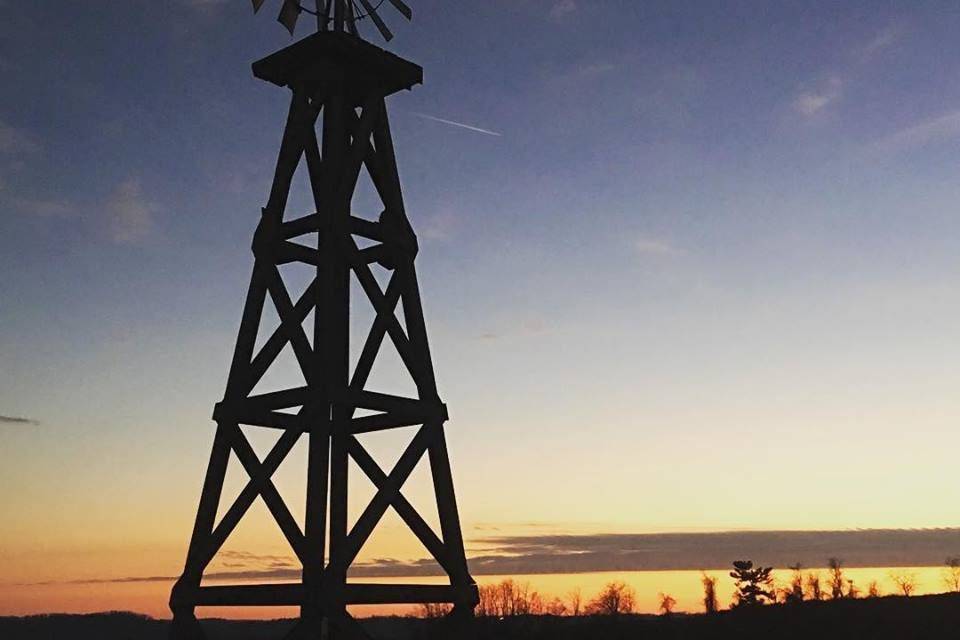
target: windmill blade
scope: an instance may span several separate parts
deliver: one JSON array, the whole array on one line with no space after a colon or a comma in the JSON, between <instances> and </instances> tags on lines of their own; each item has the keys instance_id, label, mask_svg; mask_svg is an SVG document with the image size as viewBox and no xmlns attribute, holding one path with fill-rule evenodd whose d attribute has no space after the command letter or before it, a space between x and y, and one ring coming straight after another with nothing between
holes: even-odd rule
<instances>
[{"instance_id":1,"label":"windmill blade","mask_svg":"<svg viewBox=\"0 0 960 640\"><path fill-rule=\"evenodd\" d=\"M264 4L265 0L252 0L253 10L255 14L259 11L263 4Z\"/></svg>"},{"instance_id":2,"label":"windmill blade","mask_svg":"<svg viewBox=\"0 0 960 640\"><path fill-rule=\"evenodd\" d=\"M301 10L297 0L284 0L280 13L277 20L288 30L292 37L294 34L295 26Z\"/></svg>"},{"instance_id":3,"label":"windmill blade","mask_svg":"<svg viewBox=\"0 0 960 640\"><path fill-rule=\"evenodd\" d=\"M409 6L404 3L403 0L388 0L401 14L409 20L412 20L412 12Z\"/></svg>"},{"instance_id":4,"label":"windmill blade","mask_svg":"<svg viewBox=\"0 0 960 640\"><path fill-rule=\"evenodd\" d=\"M330 17L333 0L323 0L322 18L321 23L322 23L321 30L328 30L329 28Z\"/></svg>"},{"instance_id":5,"label":"windmill blade","mask_svg":"<svg viewBox=\"0 0 960 640\"><path fill-rule=\"evenodd\" d=\"M386 41L390 41L393 37L393 35L386 25L376 12L376 9L371 4L369 0L358 0L374 23L376 27Z\"/></svg>"},{"instance_id":6,"label":"windmill blade","mask_svg":"<svg viewBox=\"0 0 960 640\"><path fill-rule=\"evenodd\" d=\"M359 36L356 24L356 18L354 10L354 3L350 0L346 0L345 4L346 12L346 25L349 31L352 35Z\"/></svg>"}]
</instances>

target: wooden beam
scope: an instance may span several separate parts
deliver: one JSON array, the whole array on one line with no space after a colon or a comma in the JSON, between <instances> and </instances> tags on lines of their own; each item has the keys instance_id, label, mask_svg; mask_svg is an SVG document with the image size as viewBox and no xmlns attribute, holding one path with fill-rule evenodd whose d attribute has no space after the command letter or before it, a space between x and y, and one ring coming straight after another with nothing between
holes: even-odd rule
<instances>
[{"instance_id":1,"label":"wooden beam","mask_svg":"<svg viewBox=\"0 0 960 640\"><path fill-rule=\"evenodd\" d=\"M245 399L243 404L261 410L271 410L289 408L305 405L310 398L310 386L302 386L294 388L250 396Z\"/></svg>"},{"instance_id":2,"label":"wooden beam","mask_svg":"<svg viewBox=\"0 0 960 640\"><path fill-rule=\"evenodd\" d=\"M199 606L293 606L301 604L304 600L304 590L302 584L264 584L260 585L240 585L206 586L198 588L194 593L193 603Z\"/></svg>"},{"instance_id":3,"label":"wooden beam","mask_svg":"<svg viewBox=\"0 0 960 640\"><path fill-rule=\"evenodd\" d=\"M309 233L317 232L321 229L322 219L318 213L314 213L283 222L281 226L280 233L281 237L288 239L297 237Z\"/></svg>"},{"instance_id":4,"label":"wooden beam","mask_svg":"<svg viewBox=\"0 0 960 640\"><path fill-rule=\"evenodd\" d=\"M290 430L280 437L263 461L252 475L243 489L203 545L203 566L206 567L219 550L258 496L262 493L264 481L270 478L288 454L303 432Z\"/></svg>"},{"instance_id":5,"label":"wooden beam","mask_svg":"<svg viewBox=\"0 0 960 640\"><path fill-rule=\"evenodd\" d=\"M387 413L373 415L360 417L353 417L350 422L349 429L350 434L355 435L393 429L421 425L432 420L422 416L399 416L395 414Z\"/></svg>"},{"instance_id":6,"label":"wooden beam","mask_svg":"<svg viewBox=\"0 0 960 640\"><path fill-rule=\"evenodd\" d=\"M315 266L319 266L320 262L320 257L317 249L309 247L296 243L288 241L281 241L276 247L274 251L274 264L279 265L288 264L294 262L298 262Z\"/></svg>"},{"instance_id":7,"label":"wooden beam","mask_svg":"<svg viewBox=\"0 0 960 640\"><path fill-rule=\"evenodd\" d=\"M381 243L367 247L358 251L357 255L358 259L367 264L377 263L388 269L393 269L396 251L385 244Z\"/></svg>"},{"instance_id":8,"label":"wooden beam","mask_svg":"<svg viewBox=\"0 0 960 640\"><path fill-rule=\"evenodd\" d=\"M362 390L366 383L386 333L389 320L385 315L377 313L356 364L350 384L350 388L356 390ZM395 316L396 307L399 301L402 289L399 278L393 273L384 296L384 308L389 310L391 316Z\"/></svg>"},{"instance_id":9,"label":"wooden beam","mask_svg":"<svg viewBox=\"0 0 960 640\"><path fill-rule=\"evenodd\" d=\"M199 587L203 572L209 562L204 551L208 545L208 541L213 534L215 522L230 453L230 439L226 429L218 425L206 473L196 518L192 534L183 576L180 582Z\"/></svg>"},{"instance_id":10,"label":"wooden beam","mask_svg":"<svg viewBox=\"0 0 960 640\"><path fill-rule=\"evenodd\" d=\"M383 293L380 288L368 265L358 258L358 249L354 240L350 236L343 239L358 281L379 316L383 316L387 331L402 360L419 388L422 384L423 356L414 353L412 349L408 338L395 315L394 310L388 304Z\"/></svg>"},{"instance_id":11,"label":"wooden beam","mask_svg":"<svg viewBox=\"0 0 960 640\"><path fill-rule=\"evenodd\" d=\"M390 502L394 509L433 557L448 574L453 573L457 570L451 565L447 550L440 539L399 490ZM351 438L348 447L350 454L373 484L379 488L387 485L389 481L388 477L356 438Z\"/></svg>"},{"instance_id":12,"label":"wooden beam","mask_svg":"<svg viewBox=\"0 0 960 640\"><path fill-rule=\"evenodd\" d=\"M286 332L282 326L277 328L264 344L245 370L245 381L243 395L247 394L253 389L282 350L288 341ZM315 296L319 285L315 279L294 306L294 312L291 317L291 321L298 319L301 324L306 317L316 304Z\"/></svg>"},{"instance_id":13,"label":"wooden beam","mask_svg":"<svg viewBox=\"0 0 960 640\"><path fill-rule=\"evenodd\" d=\"M176 600L176 604L189 604L199 606L295 606L303 603L306 591L301 583L281 584L203 586L183 594L188 597ZM458 601L459 592L454 587L446 585L399 584L351 583L344 587L346 605L394 604L413 604L426 602L451 603Z\"/></svg>"},{"instance_id":14,"label":"wooden beam","mask_svg":"<svg viewBox=\"0 0 960 640\"><path fill-rule=\"evenodd\" d=\"M328 571L345 573L395 497L425 452L431 438L435 425L426 425L419 430L398 460L390 474L356 522L344 541L339 554L331 558Z\"/></svg>"},{"instance_id":15,"label":"wooden beam","mask_svg":"<svg viewBox=\"0 0 960 640\"><path fill-rule=\"evenodd\" d=\"M384 231L382 225L378 222L368 220L354 216L352 216L349 222L350 226L350 232L354 235L377 241L383 241L385 237Z\"/></svg>"},{"instance_id":16,"label":"wooden beam","mask_svg":"<svg viewBox=\"0 0 960 640\"><path fill-rule=\"evenodd\" d=\"M433 400L423 400L364 390L349 388L331 395L334 400L360 408L377 411L394 412L400 414L434 415L432 416L446 415L446 406L441 402Z\"/></svg>"},{"instance_id":17,"label":"wooden beam","mask_svg":"<svg viewBox=\"0 0 960 640\"><path fill-rule=\"evenodd\" d=\"M328 228L320 214L313 213L288 221L281 224L280 236L286 240L310 233L318 232ZM352 215L349 220L349 233L368 239L383 242L386 238L386 234L381 224L377 221L369 220Z\"/></svg>"},{"instance_id":18,"label":"wooden beam","mask_svg":"<svg viewBox=\"0 0 960 640\"><path fill-rule=\"evenodd\" d=\"M303 318L299 318L282 278L278 269L274 267L268 277L268 290L274 302L281 324L280 328L287 334L287 338L292 347L307 383L311 384L315 374L312 366L313 350L305 334L302 326Z\"/></svg>"},{"instance_id":19,"label":"wooden beam","mask_svg":"<svg viewBox=\"0 0 960 640\"><path fill-rule=\"evenodd\" d=\"M259 483L261 496L297 557L303 563L306 556L302 532L270 478L260 478ZM253 478L262 466L254 451L237 424L229 423L228 432L231 438L231 445L239 460L249 476Z\"/></svg>"},{"instance_id":20,"label":"wooden beam","mask_svg":"<svg viewBox=\"0 0 960 640\"><path fill-rule=\"evenodd\" d=\"M219 421L234 422L244 425L297 431L299 432L312 431L315 426L326 427L326 421L318 425L309 424L304 416L299 415L259 409L241 404L229 405L219 403L215 406L214 419Z\"/></svg>"},{"instance_id":21,"label":"wooden beam","mask_svg":"<svg viewBox=\"0 0 960 640\"><path fill-rule=\"evenodd\" d=\"M316 112L310 108L308 97L305 92L295 89L293 95L278 159L270 194L265 210L267 216L277 225L281 222L288 198L294 174L303 152L305 139L305 134L308 129L312 130L316 117Z\"/></svg>"}]
</instances>

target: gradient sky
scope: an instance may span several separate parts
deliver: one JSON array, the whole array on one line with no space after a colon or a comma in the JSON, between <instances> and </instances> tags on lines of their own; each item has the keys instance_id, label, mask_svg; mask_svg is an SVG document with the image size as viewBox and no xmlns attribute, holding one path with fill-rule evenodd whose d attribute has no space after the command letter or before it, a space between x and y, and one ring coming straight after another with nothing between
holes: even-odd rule
<instances>
[{"instance_id":1,"label":"gradient sky","mask_svg":"<svg viewBox=\"0 0 960 640\"><path fill-rule=\"evenodd\" d=\"M415 1L413 23L390 20L397 36L390 49L425 66L425 85L389 101L409 216L421 239L420 280L441 394L451 409L448 432L468 547L495 531L647 532L704 530L950 527L960 525L960 483L955 482L960 418L960 215L960 15L950 3L698 2L611 0ZM28 3L0 0L0 504L0 559L4 582L176 574L182 563L214 429L209 414L222 394L250 269L250 238L267 195L289 94L251 77L249 63L290 42L272 15L252 17L248 3L211 0ZM418 553L389 528L365 556L415 559ZM268 522L242 533L234 549L274 550ZM298 514L297 477L281 469L277 482ZM381 461L397 456L399 439L371 444ZM422 478L411 489L411 501L426 501Z\"/></svg>"}]
</instances>

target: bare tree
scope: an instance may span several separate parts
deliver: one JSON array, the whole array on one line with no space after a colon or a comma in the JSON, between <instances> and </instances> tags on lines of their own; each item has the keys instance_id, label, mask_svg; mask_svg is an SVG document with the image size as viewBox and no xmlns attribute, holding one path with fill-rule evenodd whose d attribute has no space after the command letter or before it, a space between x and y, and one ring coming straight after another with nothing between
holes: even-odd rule
<instances>
[{"instance_id":1,"label":"bare tree","mask_svg":"<svg viewBox=\"0 0 960 640\"><path fill-rule=\"evenodd\" d=\"M733 563L734 569L730 574L736 583L737 591L733 607L754 606L764 604L769 601L775 601L775 592L771 575L772 567L754 567L752 561L746 560L740 560Z\"/></svg>"},{"instance_id":2,"label":"bare tree","mask_svg":"<svg viewBox=\"0 0 960 640\"><path fill-rule=\"evenodd\" d=\"M844 597L844 579L842 567L843 563L842 559L832 557L828 559L828 564L830 579L831 599L839 599Z\"/></svg>"},{"instance_id":3,"label":"bare tree","mask_svg":"<svg viewBox=\"0 0 960 640\"><path fill-rule=\"evenodd\" d=\"M591 615L614 615L630 613L634 611L636 604L636 598L634 589L622 582L610 582L604 588L586 607L586 614Z\"/></svg>"},{"instance_id":4,"label":"bare tree","mask_svg":"<svg viewBox=\"0 0 960 640\"><path fill-rule=\"evenodd\" d=\"M543 599L538 592L530 589L529 583L520 583L508 579L496 584L479 586L479 593L480 601L475 611L477 616L505 617L521 615L530 615L542 613L544 609Z\"/></svg>"},{"instance_id":5,"label":"bare tree","mask_svg":"<svg viewBox=\"0 0 960 640\"><path fill-rule=\"evenodd\" d=\"M579 616L582 612L582 593L579 586L568 593L567 598L569 611L571 616Z\"/></svg>"},{"instance_id":6,"label":"bare tree","mask_svg":"<svg viewBox=\"0 0 960 640\"><path fill-rule=\"evenodd\" d=\"M868 585L867 598L875 598L880 597L881 593L878 582L877 580L872 580Z\"/></svg>"},{"instance_id":7,"label":"bare tree","mask_svg":"<svg viewBox=\"0 0 960 640\"><path fill-rule=\"evenodd\" d=\"M795 603L802 602L804 598L803 585L802 565L799 563L788 567L792 572L791 579L789 585L785 591L784 600L787 603Z\"/></svg>"},{"instance_id":8,"label":"bare tree","mask_svg":"<svg viewBox=\"0 0 960 640\"><path fill-rule=\"evenodd\" d=\"M854 599L858 598L860 594L859 590L852 579L847 579L847 588L846 597Z\"/></svg>"},{"instance_id":9,"label":"bare tree","mask_svg":"<svg viewBox=\"0 0 960 640\"><path fill-rule=\"evenodd\" d=\"M945 566L943 572L943 581L949 592L960 593L960 557L950 557L945 560Z\"/></svg>"},{"instance_id":10,"label":"bare tree","mask_svg":"<svg viewBox=\"0 0 960 640\"><path fill-rule=\"evenodd\" d=\"M905 571L898 571L889 573L891 579L897 587L902 595L908 597L912 595L916 589L917 585L916 575Z\"/></svg>"},{"instance_id":11,"label":"bare tree","mask_svg":"<svg viewBox=\"0 0 960 640\"><path fill-rule=\"evenodd\" d=\"M668 616L672 614L677 602L671 595L660 592L658 595L659 603L659 609L662 615Z\"/></svg>"},{"instance_id":12,"label":"bare tree","mask_svg":"<svg viewBox=\"0 0 960 640\"><path fill-rule=\"evenodd\" d=\"M567 606L560 597L555 597L550 602L545 605L545 613L554 616L562 616L566 615L568 611Z\"/></svg>"},{"instance_id":13,"label":"bare tree","mask_svg":"<svg viewBox=\"0 0 960 640\"><path fill-rule=\"evenodd\" d=\"M431 619L444 617L450 613L453 607L451 604L443 603L421 603L417 608L417 617Z\"/></svg>"},{"instance_id":14,"label":"bare tree","mask_svg":"<svg viewBox=\"0 0 960 640\"><path fill-rule=\"evenodd\" d=\"M710 614L715 613L718 609L718 601L716 591L717 578L702 572L701 581L704 591L703 601L705 613Z\"/></svg>"},{"instance_id":15,"label":"bare tree","mask_svg":"<svg viewBox=\"0 0 960 640\"><path fill-rule=\"evenodd\" d=\"M816 600L818 601L823 599L823 593L821 585L820 576L818 572L809 572L806 577L806 597L810 600Z\"/></svg>"}]
</instances>

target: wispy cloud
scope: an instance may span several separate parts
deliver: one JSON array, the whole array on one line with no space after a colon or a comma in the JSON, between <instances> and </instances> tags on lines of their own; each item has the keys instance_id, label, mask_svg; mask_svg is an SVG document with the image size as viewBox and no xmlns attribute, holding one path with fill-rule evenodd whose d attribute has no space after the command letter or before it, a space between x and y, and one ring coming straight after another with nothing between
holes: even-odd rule
<instances>
[{"instance_id":1,"label":"wispy cloud","mask_svg":"<svg viewBox=\"0 0 960 640\"><path fill-rule=\"evenodd\" d=\"M903 39L907 31L902 24L894 23L881 28L867 41L859 46L855 46L848 50L844 57L846 61L838 66L828 77L802 90L793 101L793 109L805 118L811 118L821 114L840 101L844 94L844 88L851 76L855 75L859 67L874 60L878 55Z\"/></svg>"},{"instance_id":2,"label":"wispy cloud","mask_svg":"<svg viewBox=\"0 0 960 640\"><path fill-rule=\"evenodd\" d=\"M871 145L870 150L876 154L898 153L934 142L950 140L960 136L960 109L948 113L926 119L881 138Z\"/></svg>"},{"instance_id":3,"label":"wispy cloud","mask_svg":"<svg viewBox=\"0 0 960 640\"><path fill-rule=\"evenodd\" d=\"M108 198L105 209L107 216L107 231L112 241L119 244L138 244L149 236L154 230L153 214L158 210L158 206L145 198L139 179L134 178L126 180L118 185Z\"/></svg>"},{"instance_id":4,"label":"wispy cloud","mask_svg":"<svg viewBox=\"0 0 960 640\"><path fill-rule=\"evenodd\" d=\"M872 39L860 48L857 52L857 56L862 63L872 59L880 53L902 40L906 32L905 26L899 23L895 23L886 26L878 31Z\"/></svg>"},{"instance_id":5,"label":"wispy cloud","mask_svg":"<svg viewBox=\"0 0 960 640\"><path fill-rule=\"evenodd\" d=\"M816 115L835 102L842 96L843 82L839 76L832 76L815 89L803 92L794 100L794 107L797 112L808 118Z\"/></svg>"},{"instance_id":6,"label":"wispy cloud","mask_svg":"<svg viewBox=\"0 0 960 640\"><path fill-rule=\"evenodd\" d=\"M578 7L575 0L556 0L551 7L549 14L550 18L554 20L559 20L575 12Z\"/></svg>"},{"instance_id":7,"label":"wispy cloud","mask_svg":"<svg viewBox=\"0 0 960 640\"><path fill-rule=\"evenodd\" d=\"M39 426L41 423L37 420L29 418L3 415L0 415L0 424L19 425Z\"/></svg>"},{"instance_id":8,"label":"wispy cloud","mask_svg":"<svg viewBox=\"0 0 960 640\"><path fill-rule=\"evenodd\" d=\"M452 238L460 227L462 223L461 216L449 210L444 210L417 220L417 233L420 238L430 241L444 241Z\"/></svg>"},{"instance_id":9,"label":"wispy cloud","mask_svg":"<svg viewBox=\"0 0 960 640\"><path fill-rule=\"evenodd\" d=\"M412 115L424 119L444 124L491 136L501 137L502 133L454 121L418 112L411 112Z\"/></svg>"},{"instance_id":10,"label":"wispy cloud","mask_svg":"<svg viewBox=\"0 0 960 640\"><path fill-rule=\"evenodd\" d=\"M650 256L675 256L684 255L684 251L665 241L653 238L642 236L633 241L633 248L638 254Z\"/></svg>"}]
</instances>

